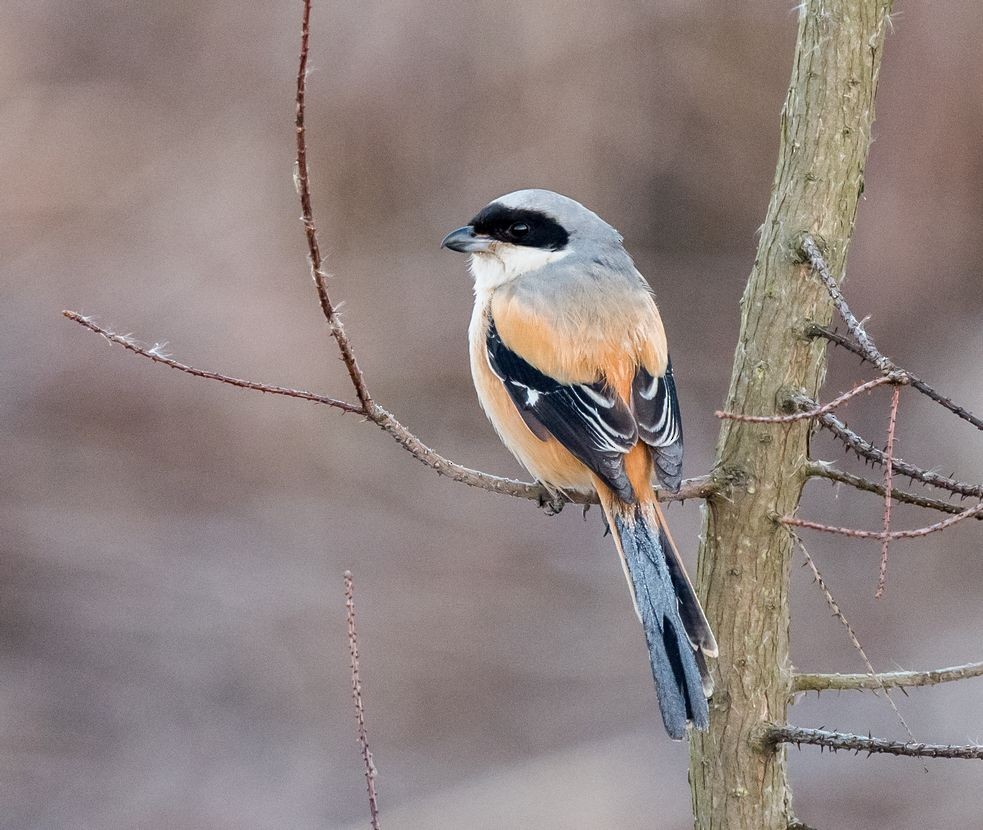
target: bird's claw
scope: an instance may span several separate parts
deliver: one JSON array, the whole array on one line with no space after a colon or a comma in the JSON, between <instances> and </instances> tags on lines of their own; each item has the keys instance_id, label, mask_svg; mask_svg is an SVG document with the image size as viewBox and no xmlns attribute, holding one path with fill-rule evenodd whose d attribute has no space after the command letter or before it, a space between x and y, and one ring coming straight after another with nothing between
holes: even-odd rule
<instances>
[{"instance_id":1,"label":"bird's claw","mask_svg":"<svg viewBox=\"0 0 983 830\"><path fill-rule=\"evenodd\" d=\"M548 490L544 490L539 496L538 501L538 506L549 516L554 516L560 513L566 504L566 500L562 495L550 493Z\"/></svg>"}]
</instances>

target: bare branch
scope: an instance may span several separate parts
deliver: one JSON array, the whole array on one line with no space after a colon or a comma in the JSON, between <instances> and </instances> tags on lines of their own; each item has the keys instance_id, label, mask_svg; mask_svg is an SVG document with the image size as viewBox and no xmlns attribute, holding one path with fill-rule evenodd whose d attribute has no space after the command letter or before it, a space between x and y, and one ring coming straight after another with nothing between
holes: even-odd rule
<instances>
[{"instance_id":1,"label":"bare branch","mask_svg":"<svg viewBox=\"0 0 983 830\"><path fill-rule=\"evenodd\" d=\"M885 688L909 688L930 686L983 676L983 661L953 667L924 671L903 671L880 673L875 675L854 673L849 674L829 673L798 673L794 674L792 690L794 693L815 691L878 690Z\"/></svg>"},{"instance_id":2,"label":"bare branch","mask_svg":"<svg viewBox=\"0 0 983 830\"><path fill-rule=\"evenodd\" d=\"M879 753L922 758L983 759L983 745L944 745L928 744L912 741L906 742L894 741L866 736L789 726L770 725L765 730L762 741L765 746L774 747L779 744L814 745L836 751L844 750L870 754Z\"/></svg>"},{"instance_id":3,"label":"bare branch","mask_svg":"<svg viewBox=\"0 0 983 830\"><path fill-rule=\"evenodd\" d=\"M491 492L534 501L542 505L551 504L557 509L564 503L597 504L596 496L592 494L553 494L540 484L521 481L477 471L448 460L426 445L385 409L373 402L373 412L368 415L358 405L303 390L294 389L245 380L181 363L152 348L144 348L130 338L101 327L89 318L73 311L63 311L64 316L133 353L194 376L242 388L304 400L333 407L342 411L364 416L389 434L412 455L439 474L461 483ZM694 498L707 499L720 492L720 485L708 475L685 481L678 492L657 490L659 501L683 501Z\"/></svg>"},{"instance_id":4,"label":"bare branch","mask_svg":"<svg viewBox=\"0 0 983 830\"><path fill-rule=\"evenodd\" d=\"M983 484L970 484L917 467L896 457L893 461L893 467L896 473L962 496L983 498ZM819 424L830 432L851 450L861 457L882 465L886 459L884 453L865 439L847 428L845 424L831 413L825 413L816 419ZM806 406L815 404L806 398L795 399Z\"/></svg>"},{"instance_id":5,"label":"bare branch","mask_svg":"<svg viewBox=\"0 0 983 830\"><path fill-rule=\"evenodd\" d=\"M161 353L158 347L145 348L137 343L128 336L121 335L101 327L89 318L71 310L66 310L62 312L65 317L100 335L111 343L119 345L133 353L193 376L216 381L241 388L305 400L315 403L322 404L350 413L362 415L364 413L360 406L304 390L276 386L237 378L207 370L199 369L177 361Z\"/></svg>"},{"instance_id":6,"label":"bare branch","mask_svg":"<svg viewBox=\"0 0 983 830\"><path fill-rule=\"evenodd\" d=\"M886 586L886 575L889 555L891 514L893 483L893 459L896 422L900 396L900 386L895 386L893 390L886 441L884 472L884 505L882 529L884 535L882 541L881 555L877 588L875 594L876 599L882 597Z\"/></svg>"},{"instance_id":7,"label":"bare branch","mask_svg":"<svg viewBox=\"0 0 983 830\"><path fill-rule=\"evenodd\" d=\"M810 235L804 235L800 242L800 249L826 288L839 314L844 321L866 359L886 374L901 371L877 349L872 339L866 332L862 323L852 313L818 245Z\"/></svg>"},{"instance_id":8,"label":"bare branch","mask_svg":"<svg viewBox=\"0 0 983 830\"><path fill-rule=\"evenodd\" d=\"M883 497L885 493L884 484L832 467L828 462L814 461L807 466L807 476L811 478L824 478L830 481L849 485L857 489L877 494ZM951 514L958 514L964 511L960 506L947 502L892 488L892 498L896 501ZM978 520L983 520L983 513L973 517Z\"/></svg>"},{"instance_id":9,"label":"bare branch","mask_svg":"<svg viewBox=\"0 0 983 830\"><path fill-rule=\"evenodd\" d=\"M840 608L811 555L798 535L788 530L804 557L806 564L810 569L814 578L835 618L843 625L852 644L861 657L867 669L866 677L873 683L872 688L883 692L892 711L913 742L914 735L893 699L887 686L879 681L879 677L850 622Z\"/></svg>"},{"instance_id":10,"label":"bare branch","mask_svg":"<svg viewBox=\"0 0 983 830\"><path fill-rule=\"evenodd\" d=\"M904 369L911 386L978 429L983 431L983 420L939 392L920 378L909 371ZM822 337L834 344L840 346L857 355L863 360L868 360L862 349L849 339L834 331L812 323L807 329L806 333L811 337Z\"/></svg>"},{"instance_id":11,"label":"bare branch","mask_svg":"<svg viewBox=\"0 0 983 830\"><path fill-rule=\"evenodd\" d=\"M296 93L296 184L301 203L303 221L308 245L311 270L322 312L336 341L358 398L365 413L371 415L374 405L357 362L348 336L327 291L326 279L313 214L307 158L305 116L305 103L310 31L311 0L304 0L300 51Z\"/></svg>"},{"instance_id":12,"label":"bare branch","mask_svg":"<svg viewBox=\"0 0 983 830\"><path fill-rule=\"evenodd\" d=\"M380 830L376 785L378 773L368 743L361 687L354 595L353 577L350 571L345 571L344 579L347 619L348 643L349 641L352 690L358 739L364 766L368 796L372 830Z\"/></svg>"},{"instance_id":13,"label":"bare branch","mask_svg":"<svg viewBox=\"0 0 983 830\"><path fill-rule=\"evenodd\" d=\"M833 526L791 516L782 517L779 521L786 526L806 528L853 538L866 539L890 540L908 538L920 538L946 529L963 520L983 514L983 501L955 515L931 525L911 530L893 531L871 531Z\"/></svg>"},{"instance_id":14,"label":"bare branch","mask_svg":"<svg viewBox=\"0 0 983 830\"><path fill-rule=\"evenodd\" d=\"M824 405L780 416L755 416L717 410L715 416L722 419L753 423L788 424L803 420L811 419L832 411L855 396L865 393L881 385L889 383L896 384L902 384L907 381L903 376L888 374L864 383L850 390Z\"/></svg>"}]
</instances>

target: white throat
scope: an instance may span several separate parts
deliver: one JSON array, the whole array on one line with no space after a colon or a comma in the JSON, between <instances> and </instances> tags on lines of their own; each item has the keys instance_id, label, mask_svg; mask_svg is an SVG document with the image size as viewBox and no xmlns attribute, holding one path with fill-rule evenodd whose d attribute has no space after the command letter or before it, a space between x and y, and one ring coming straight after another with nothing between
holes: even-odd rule
<instances>
[{"instance_id":1,"label":"white throat","mask_svg":"<svg viewBox=\"0 0 983 830\"><path fill-rule=\"evenodd\" d=\"M475 294L480 297L485 296L498 287L526 274L540 269L569 255L570 249L554 251L531 247L500 244L493 250L471 255L469 266L475 281Z\"/></svg>"}]
</instances>

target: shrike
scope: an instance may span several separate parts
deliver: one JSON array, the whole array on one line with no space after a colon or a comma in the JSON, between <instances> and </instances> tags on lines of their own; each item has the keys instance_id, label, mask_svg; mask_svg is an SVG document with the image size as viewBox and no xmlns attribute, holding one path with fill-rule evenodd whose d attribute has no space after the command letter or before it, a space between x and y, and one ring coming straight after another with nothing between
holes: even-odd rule
<instances>
[{"instance_id":1,"label":"shrike","mask_svg":"<svg viewBox=\"0 0 983 830\"><path fill-rule=\"evenodd\" d=\"M679 490L684 438L664 327L650 288L635 267L617 231L577 201L546 190L520 190L492 201L465 226L447 234L442 247L469 254L475 285L475 305L469 331L471 370L480 403L505 445L531 473L553 493L596 491L619 552L646 639L663 721L671 738L682 739L689 724L700 730L708 727L708 698L713 689L705 658L717 656L717 645L653 493L653 473L665 488Z\"/></svg>"}]
</instances>

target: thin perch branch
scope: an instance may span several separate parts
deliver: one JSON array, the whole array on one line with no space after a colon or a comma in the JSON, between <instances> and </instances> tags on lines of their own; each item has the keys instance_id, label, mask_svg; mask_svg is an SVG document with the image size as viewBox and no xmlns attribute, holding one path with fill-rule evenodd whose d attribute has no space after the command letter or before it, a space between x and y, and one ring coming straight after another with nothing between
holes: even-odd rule
<instances>
[{"instance_id":1,"label":"thin perch branch","mask_svg":"<svg viewBox=\"0 0 983 830\"><path fill-rule=\"evenodd\" d=\"M879 690L885 688L909 688L930 686L983 676L983 661L953 667L924 671L903 671L880 673L875 675L854 673L846 674L832 673L798 673L794 674L792 690L794 693L857 690Z\"/></svg>"},{"instance_id":2,"label":"thin perch branch","mask_svg":"<svg viewBox=\"0 0 983 830\"><path fill-rule=\"evenodd\" d=\"M354 597L353 575L347 570L344 575L348 640L350 653L352 692L357 730L357 735L365 770L372 830L380 830L376 783L378 774L368 742L361 686Z\"/></svg>"},{"instance_id":3,"label":"thin perch branch","mask_svg":"<svg viewBox=\"0 0 983 830\"><path fill-rule=\"evenodd\" d=\"M556 508L567 502L579 504L597 504L596 496L582 494L554 495L541 485L498 476L475 470L450 461L426 445L384 408L373 402L373 413L367 417L361 406L315 393L245 380L187 365L162 354L155 348L144 348L130 338L101 327L89 318L74 311L64 311L63 315L76 323L133 353L190 375L246 389L305 400L363 416L389 434L412 455L439 474L466 485L498 494L535 501L540 504L552 504ZM720 485L710 476L685 481L678 492L656 490L659 501L682 501L693 498L708 499L721 491Z\"/></svg>"},{"instance_id":4,"label":"thin perch branch","mask_svg":"<svg viewBox=\"0 0 983 830\"><path fill-rule=\"evenodd\" d=\"M922 758L983 759L983 745L942 745L928 744L911 741L907 742L894 741L866 736L789 726L770 725L764 732L763 742L766 747L774 747L779 744L814 745L836 751L844 750L870 754L879 753Z\"/></svg>"},{"instance_id":5,"label":"thin perch branch","mask_svg":"<svg viewBox=\"0 0 983 830\"><path fill-rule=\"evenodd\" d=\"M813 461L806 468L808 478L823 478L833 482L846 484L857 489L877 494L883 497L885 493L885 488L883 484L862 477L836 468L827 462ZM964 509L955 504L893 488L892 495L893 501L909 504L950 514L960 514ZM983 520L983 513L973 517L978 520Z\"/></svg>"},{"instance_id":6,"label":"thin perch branch","mask_svg":"<svg viewBox=\"0 0 983 830\"><path fill-rule=\"evenodd\" d=\"M852 398L887 383L902 384L906 382L905 377L888 374L864 383L850 390L824 405L810 409L779 416L757 416L717 410L715 416L722 419L752 423L788 424L817 417L826 413L831 412Z\"/></svg>"},{"instance_id":7,"label":"thin perch branch","mask_svg":"<svg viewBox=\"0 0 983 830\"><path fill-rule=\"evenodd\" d=\"M980 430L983 430L983 420L938 391L908 370L904 370L912 387ZM861 348L852 341L837 332L812 323L806 330L807 335L811 337L820 337L857 355L863 360L868 360Z\"/></svg>"}]
</instances>

